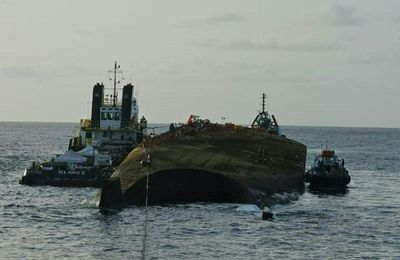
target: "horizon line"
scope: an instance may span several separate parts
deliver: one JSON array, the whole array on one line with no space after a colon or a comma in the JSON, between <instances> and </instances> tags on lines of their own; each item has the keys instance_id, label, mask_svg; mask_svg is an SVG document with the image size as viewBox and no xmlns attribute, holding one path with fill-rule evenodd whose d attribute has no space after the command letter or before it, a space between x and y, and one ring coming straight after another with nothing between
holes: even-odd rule
<instances>
[{"instance_id":1,"label":"horizon line","mask_svg":"<svg viewBox=\"0 0 400 260\"><path fill-rule=\"evenodd\" d=\"M308 125L288 124L284 124L279 126L290 127L317 127L338 128L373 128L392 129L400 129L400 127L390 126L348 126L328 125ZM62 123L75 124L79 124L79 122L63 121L30 121L14 120L16 121L8 120L0 120L0 123ZM171 124L171 122L149 122L147 123L152 124ZM237 125L247 125L247 123L243 124L241 123L237 123ZM220 124L222 124L219 122L215 122ZM172 122L172 123L176 123L178 122ZM178 123L182 123L183 122L179 122Z\"/></svg>"}]
</instances>

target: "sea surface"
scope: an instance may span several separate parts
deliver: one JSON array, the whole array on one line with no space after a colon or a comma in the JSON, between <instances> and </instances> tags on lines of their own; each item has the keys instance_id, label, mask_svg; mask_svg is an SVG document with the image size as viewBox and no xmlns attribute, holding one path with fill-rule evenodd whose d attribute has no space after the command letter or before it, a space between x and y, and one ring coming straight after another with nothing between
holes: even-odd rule
<instances>
[{"instance_id":1,"label":"sea surface","mask_svg":"<svg viewBox=\"0 0 400 260\"><path fill-rule=\"evenodd\" d=\"M98 190L94 188L60 188L47 186L33 187L19 185L18 180L32 161L46 159L64 152L67 148L69 139L78 128L78 124L64 123L28 123L0 122L0 259L60 259L64 258L103 259L140 259L144 255L146 259L360 259L400 259L400 129L366 128L296 127L283 127L283 132L287 137L305 143L308 148L307 168L326 140L339 156L344 157L352 178L347 193L332 195L310 193L307 189L301 194L277 194L283 203L272 207L274 221L261 221L261 211L255 205L197 203L193 204L149 207L146 248L143 253L145 209L141 207L130 207L115 215L101 215L95 205L95 195Z\"/></svg>"}]
</instances>

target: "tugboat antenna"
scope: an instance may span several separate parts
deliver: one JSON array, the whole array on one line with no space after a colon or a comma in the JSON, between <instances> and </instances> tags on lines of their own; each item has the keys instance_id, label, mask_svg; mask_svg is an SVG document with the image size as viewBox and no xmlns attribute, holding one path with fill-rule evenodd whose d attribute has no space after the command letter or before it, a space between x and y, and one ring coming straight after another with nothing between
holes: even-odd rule
<instances>
[{"instance_id":1,"label":"tugboat antenna","mask_svg":"<svg viewBox=\"0 0 400 260\"><path fill-rule=\"evenodd\" d=\"M264 92L262 95L262 113L266 112L265 111L265 103L266 95Z\"/></svg>"},{"instance_id":2,"label":"tugboat antenna","mask_svg":"<svg viewBox=\"0 0 400 260\"><path fill-rule=\"evenodd\" d=\"M113 101L113 106L117 105L116 104L116 77L117 67L117 63L115 60L114 73L114 86Z\"/></svg>"},{"instance_id":3,"label":"tugboat antenna","mask_svg":"<svg viewBox=\"0 0 400 260\"><path fill-rule=\"evenodd\" d=\"M120 67L120 65L117 65L117 61L115 61L114 69L110 70L109 72L114 74L113 81L113 106L116 106L117 93L116 88L117 83L120 83L119 81L117 82L117 73L121 73L122 72L118 70Z\"/></svg>"}]
</instances>

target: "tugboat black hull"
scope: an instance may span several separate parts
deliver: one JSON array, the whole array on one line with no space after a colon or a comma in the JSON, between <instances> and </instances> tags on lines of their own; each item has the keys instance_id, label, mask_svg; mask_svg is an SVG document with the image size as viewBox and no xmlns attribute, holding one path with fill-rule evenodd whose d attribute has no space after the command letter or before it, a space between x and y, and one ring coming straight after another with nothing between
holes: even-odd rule
<instances>
[{"instance_id":1,"label":"tugboat black hull","mask_svg":"<svg viewBox=\"0 0 400 260\"><path fill-rule=\"evenodd\" d=\"M19 184L31 186L41 186L46 185L62 187L101 187L103 182L103 180L96 180L90 179L92 180L84 179L63 178L59 178L35 177L36 178L28 177L22 177L20 181L19 180Z\"/></svg>"},{"instance_id":2,"label":"tugboat black hull","mask_svg":"<svg viewBox=\"0 0 400 260\"><path fill-rule=\"evenodd\" d=\"M320 190L337 191L341 191L346 189L351 180L351 178L346 171L342 173L326 173L328 172L320 173L316 172L312 170L311 170L306 173L305 177L305 181L310 183L309 188L311 190Z\"/></svg>"},{"instance_id":3,"label":"tugboat black hull","mask_svg":"<svg viewBox=\"0 0 400 260\"><path fill-rule=\"evenodd\" d=\"M38 186L47 185L63 187L101 187L106 179L111 175L112 171L104 172L94 172L94 171L79 175L77 174L68 174L70 173L60 174L55 171L43 171L35 170L30 168L26 170L25 174L22 177L19 182L19 184L31 186Z\"/></svg>"}]
</instances>

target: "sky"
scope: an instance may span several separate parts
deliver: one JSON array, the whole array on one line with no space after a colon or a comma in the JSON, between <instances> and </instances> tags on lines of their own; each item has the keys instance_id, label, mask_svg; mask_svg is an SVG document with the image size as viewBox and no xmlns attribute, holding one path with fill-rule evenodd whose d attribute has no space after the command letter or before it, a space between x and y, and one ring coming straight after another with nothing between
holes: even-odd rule
<instances>
[{"instance_id":1,"label":"sky","mask_svg":"<svg viewBox=\"0 0 400 260\"><path fill-rule=\"evenodd\" d=\"M189 0L148 1L124 0L113 1L93 0L0 0L0 88L2 95L0 103L0 121L78 122L89 115L93 84L101 82L111 88L108 71L117 60L124 72L122 85L132 81L136 88L141 114L154 123L185 122L191 113L216 122L226 121L243 124L250 124L260 108L261 94L267 92L269 112L275 115L280 125L382 127L400 127L400 0L377 1L373 0L306 0L302 1L282 0L250 0L246 1L222 0L193 1Z\"/></svg>"}]
</instances>

